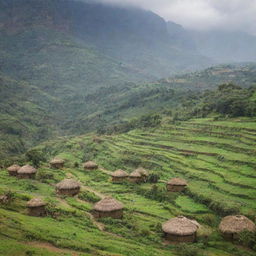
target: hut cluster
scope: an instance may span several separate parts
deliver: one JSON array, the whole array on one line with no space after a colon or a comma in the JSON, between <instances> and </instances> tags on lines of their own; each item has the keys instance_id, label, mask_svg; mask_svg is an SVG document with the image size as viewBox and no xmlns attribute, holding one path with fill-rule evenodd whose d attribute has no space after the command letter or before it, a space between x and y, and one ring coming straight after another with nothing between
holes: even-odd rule
<instances>
[{"instance_id":1,"label":"hut cluster","mask_svg":"<svg viewBox=\"0 0 256 256\"><path fill-rule=\"evenodd\" d=\"M112 182L115 183L121 183L125 181L128 181L132 183L139 183L146 182L147 178L149 174L148 171L141 167L135 170L130 174L121 169L119 169L111 173L112 178Z\"/></svg>"},{"instance_id":2,"label":"hut cluster","mask_svg":"<svg viewBox=\"0 0 256 256\"><path fill-rule=\"evenodd\" d=\"M197 238L197 232L201 225L196 221L183 216L179 216L170 219L166 222L162 224L162 230L166 240L173 242L195 242ZM246 217L241 215L237 215L235 216L227 216L222 219L219 226L219 230L225 239L233 240L238 238L240 233L244 231L256 232L256 227L254 223ZM123 217L124 204L111 197L105 197L93 206L93 216L96 218L102 218L109 217L118 219ZM140 167L129 174L123 170L119 169L111 173L112 181L114 183L120 183L127 181L134 183L141 183L146 181L149 174L148 171ZM65 179L55 185L57 195L74 196L80 193L81 185L78 181L71 178ZM16 176L20 178L34 178L37 171L34 167L27 165L21 166L17 165L13 165L7 168L10 176ZM32 216L41 217L46 216L46 208L47 204L40 198L34 198L27 202L28 214ZM166 190L169 192L181 192L185 190L188 185L186 180L179 178L171 178L166 184ZM50 161L50 166L53 168L60 169L64 167L65 161L59 158L55 158ZM98 169L98 165L94 161L89 161L83 164L83 168L88 171Z\"/></svg>"},{"instance_id":3,"label":"hut cluster","mask_svg":"<svg viewBox=\"0 0 256 256\"><path fill-rule=\"evenodd\" d=\"M28 165L20 166L15 164L7 168L7 170L10 176L15 176L19 178L30 179L36 178L35 177L37 170L37 169L32 166Z\"/></svg>"}]
</instances>

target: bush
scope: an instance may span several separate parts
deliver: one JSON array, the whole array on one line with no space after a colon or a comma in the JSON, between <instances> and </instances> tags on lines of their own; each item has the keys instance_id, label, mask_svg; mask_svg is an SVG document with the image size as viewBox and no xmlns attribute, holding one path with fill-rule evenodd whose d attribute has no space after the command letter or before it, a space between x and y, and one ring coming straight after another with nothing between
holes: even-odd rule
<instances>
[{"instance_id":1,"label":"bush","mask_svg":"<svg viewBox=\"0 0 256 256\"><path fill-rule=\"evenodd\" d=\"M43 152L42 152L38 150L32 149L34 150L27 151L25 155L27 160L28 161L32 162L35 167L39 167L40 163L41 162L45 162L46 160L46 158L44 156Z\"/></svg>"},{"instance_id":2,"label":"bush","mask_svg":"<svg viewBox=\"0 0 256 256\"><path fill-rule=\"evenodd\" d=\"M82 200L87 201L94 203L98 202L98 200L99 202L101 198L96 195L92 192L86 191L87 192L83 192L79 193L78 198Z\"/></svg>"},{"instance_id":3,"label":"bush","mask_svg":"<svg viewBox=\"0 0 256 256\"><path fill-rule=\"evenodd\" d=\"M245 231L241 233L240 232L239 238L239 242L243 244L243 245L248 247L254 250L255 252L256 250L256 232L252 233L252 232Z\"/></svg>"},{"instance_id":4,"label":"bush","mask_svg":"<svg viewBox=\"0 0 256 256\"><path fill-rule=\"evenodd\" d=\"M199 255L201 256L202 254L199 254L199 250L196 246L183 243L182 243L178 245L177 245L176 249L177 255L182 256L199 256Z\"/></svg>"}]
</instances>

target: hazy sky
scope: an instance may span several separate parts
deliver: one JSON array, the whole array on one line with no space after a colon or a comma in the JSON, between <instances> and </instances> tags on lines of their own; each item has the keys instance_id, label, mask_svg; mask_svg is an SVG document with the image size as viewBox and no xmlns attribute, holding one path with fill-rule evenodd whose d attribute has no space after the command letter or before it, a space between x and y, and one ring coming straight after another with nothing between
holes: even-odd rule
<instances>
[{"instance_id":1,"label":"hazy sky","mask_svg":"<svg viewBox=\"0 0 256 256\"><path fill-rule=\"evenodd\" d=\"M111 3L125 5L132 5L141 7L152 11L158 14L167 20L170 20L180 24L187 28L198 29L211 29L218 28L234 30L241 30L256 34L256 0L99 0L105 3Z\"/></svg>"}]
</instances>

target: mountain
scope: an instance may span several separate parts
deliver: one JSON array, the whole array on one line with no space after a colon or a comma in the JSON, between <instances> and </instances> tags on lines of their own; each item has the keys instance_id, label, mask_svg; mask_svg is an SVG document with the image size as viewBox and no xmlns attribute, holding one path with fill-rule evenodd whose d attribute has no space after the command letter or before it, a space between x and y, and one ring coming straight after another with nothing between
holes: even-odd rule
<instances>
[{"instance_id":1,"label":"mountain","mask_svg":"<svg viewBox=\"0 0 256 256\"><path fill-rule=\"evenodd\" d=\"M142 73L147 77L154 78L164 77L176 72L193 70L208 65L210 60L200 55L192 49L185 47L181 44L177 45L169 36L166 22L159 16L151 12L135 8L124 8L92 2L82 2L70 0L26 0L22 1L14 0L8 1L0 0L1 12L1 28L9 34L15 34L22 33L26 30L40 26L59 31L81 40L88 45L103 54L115 58L122 65L131 65L137 72Z\"/></svg>"},{"instance_id":2,"label":"mountain","mask_svg":"<svg viewBox=\"0 0 256 256\"><path fill-rule=\"evenodd\" d=\"M192 39L195 43L197 48L201 54L208 57L212 59L217 63L224 63L247 62L256 62L256 36L251 35L245 32L235 31L236 32L224 31L216 31L188 31Z\"/></svg>"}]
</instances>

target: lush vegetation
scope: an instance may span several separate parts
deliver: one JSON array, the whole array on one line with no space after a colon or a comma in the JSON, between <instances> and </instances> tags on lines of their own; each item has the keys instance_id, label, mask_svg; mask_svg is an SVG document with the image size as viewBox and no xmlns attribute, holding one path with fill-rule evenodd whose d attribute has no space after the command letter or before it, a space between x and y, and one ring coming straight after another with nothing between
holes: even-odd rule
<instances>
[{"instance_id":1,"label":"lush vegetation","mask_svg":"<svg viewBox=\"0 0 256 256\"><path fill-rule=\"evenodd\" d=\"M27 155L31 160L40 158L40 166L36 180L19 180L9 176L4 168L0 173L1 177L0 194L12 192L12 201L0 208L1 230L1 247L6 255L57 255L95 255L197 255L214 256L255 255L255 241L253 237L248 240L248 235L242 234L239 245L224 241L218 232L217 227L222 216L229 214L243 214L253 219L256 210L255 197L255 153L256 127L254 118L241 118L218 121L212 118L173 122L167 115L155 128L144 127L117 135L67 137L44 143L34 149ZM198 242L193 245L164 245L160 224L169 218L178 215L184 215L197 220L202 226L199 232ZM97 221L89 216L93 203L99 200L102 195L110 195L125 203L125 217L121 220L104 219ZM112 171L118 168L122 168L130 172L138 166L143 166L159 179L158 183L147 183L139 185L125 184L112 184L106 171ZM83 184L82 192L77 198L60 197L56 196L53 185L66 176L72 176ZM48 218L27 217L25 206L27 200L34 196L43 196L48 203ZM184 177L189 183L188 189L183 193L167 194L164 182L174 176ZM47 161L55 155L66 159L66 167L62 170L49 169ZM90 172L83 171L81 167L82 162L91 159L100 164L101 169ZM21 158L19 164L27 162L29 158ZM42 159L42 154L46 159Z\"/></svg>"},{"instance_id":2,"label":"lush vegetation","mask_svg":"<svg viewBox=\"0 0 256 256\"><path fill-rule=\"evenodd\" d=\"M90 131L108 132L113 129L105 126L117 126L121 123L123 127L120 131L125 131L132 119L147 115L170 110L178 106L194 90L211 88L222 83L232 82L244 87L252 86L255 81L255 65L251 64L215 67L199 72L176 76L153 83L143 83L139 81L147 81L152 77L143 71L143 67L149 67L152 62L151 70L155 70L159 63L168 68L166 63L158 58L155 62L147 52L147 60L138 63L141 68L113 55L108 51L116 52L122 49L130 56L134 49L124 50L131 41L135 42L142 41L149 35L152 42L152 33L146 25L140 29L147 31L147 35L137 31L138 27L130 20L134 37L130 38L120 36L126 43L123 49L124 42L108 42L111 46L96 44L97 38L93 32L96 27L92 26L85 26L87 21L92 25L94 15L98 15L102 18L94 5L92 13L88 14L89 22L79 16L73 17L71 11L88 10L79 2L71 2L67 5L68 1L24 1L14 0L8 1L0 0L0 66L0 155L1 159L16 155L24 152L30 147L47 139L51 139L59 136L73 134L83 134ZM123 15L131 16L131 14L111 9L117 18ZM80 25L79 19L86 23L82 28L91 28L92 31L83 31ZM153 15L145 18L157 22L158 18ZM167 57L176 63L178 56L174 57ZM200 115L204 117L206 110L200 110ZM133 47L141 51L146 47ZM132 120L131 127L138 127ZM110 24L118 26L112 19ZM141 13L132 14L138 18ZM142 54L136 54L141 61ZM85 38L84 34L88 34L91 38ZM116 30L121 33L120 26ZM160 38L155 36L156 40L163 40ZM252 112L254 108L245 110ZM103 29L99 26L97 31Z\"/></svg>"}]
</instances>

